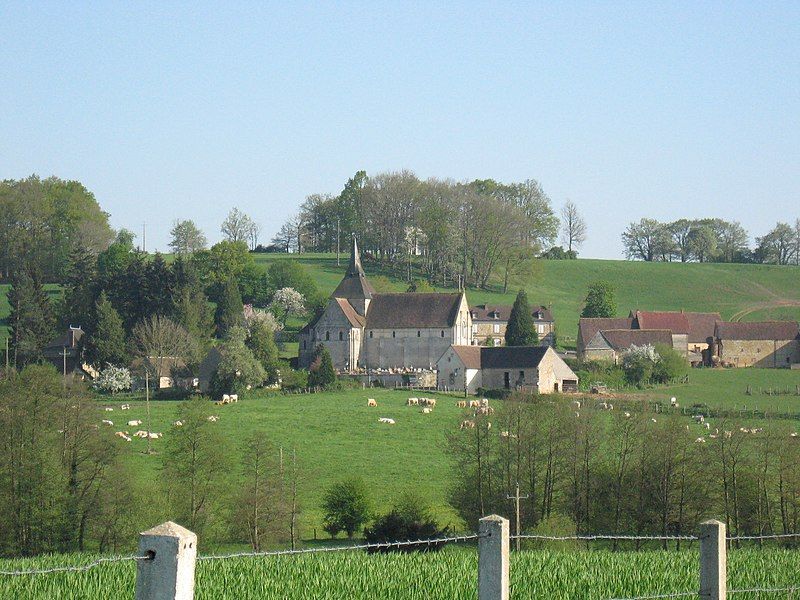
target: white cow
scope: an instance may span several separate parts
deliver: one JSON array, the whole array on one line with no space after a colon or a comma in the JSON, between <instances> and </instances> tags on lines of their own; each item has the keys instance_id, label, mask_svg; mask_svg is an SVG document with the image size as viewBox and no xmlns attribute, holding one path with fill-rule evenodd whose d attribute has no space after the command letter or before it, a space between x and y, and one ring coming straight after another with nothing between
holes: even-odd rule
<instances>
[{"instance_id":1,"label":"white cow","mask_svg":"<svg viewBox=\"0 0 800 600\"><path fill-rule=\"evenodd\" d=\"M390 424L395 424L395 422L393 419L389 418L382 417L377 420L381 423Z\"/></svg>"}]
</instances>

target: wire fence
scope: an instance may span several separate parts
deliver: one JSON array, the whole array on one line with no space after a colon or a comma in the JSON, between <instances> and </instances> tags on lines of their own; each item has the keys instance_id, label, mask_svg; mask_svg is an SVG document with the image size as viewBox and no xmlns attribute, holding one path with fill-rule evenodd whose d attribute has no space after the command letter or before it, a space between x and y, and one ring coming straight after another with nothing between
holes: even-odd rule
<instances>
[{"instance_id":1,"label":"wire fence","mask_svg":"<svg viewBox=\"0 0 800 600\"><path fill-rule=\"evenodd\" d=\"M441 546L448 544L479 541L482 549L485 539L493 536L482 527L480 533L467 533L420 539L333 546L322 546L307 548L215 554L192 557L192 561L213 561L243 558L261 558L360 551L374 551L399 549L421 549ZM509 540L529 540L558 542L571 541L591 542L596 541L672 541L701 542L701 564L703 560L703 547L712 535L703 523L700 535L647 535L601 534L551 535L529 534L509 535L507 527L501 537L507 547ZM155 554L145 551L146 547L140 546L140 553L135 555L102 557L82 565L68 565L39 568L0 571L0 577L14 577L37 576L60 573L77 573L89 571L103 565L125 562L155 561ZM725 564L725 548L728 543L738 541L777 540L800 537L800 533L725 536L723 524L717 522L719 549L716 558L721 566ZM789 585L785 587L768 587L728 588L724 579L721 585L721 594L735 595L740 594L782 594L793 595L800 592L800 583ZM707 598L717 598L717 596L697 590L688 591L664 592L627 597L614 597L607 600L651 600L694 597ZM491 545L497 541L487 541Z\"/></svg>"}]
</instances>

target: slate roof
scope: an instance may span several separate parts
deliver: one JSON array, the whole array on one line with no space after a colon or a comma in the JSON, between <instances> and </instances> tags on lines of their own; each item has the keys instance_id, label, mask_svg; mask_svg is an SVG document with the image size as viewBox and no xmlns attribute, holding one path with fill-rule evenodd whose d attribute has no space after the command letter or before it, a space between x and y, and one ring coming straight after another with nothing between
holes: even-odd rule
<instances>
[{"instance_id":1,"label":"slate roof","mask_svg":"<svg viewBox=\"0 0 800 600\"><path fill-rule=\"evenodd\" d=\"M482 304L469 307L473 317L473 322L485 322L508 321L511 312L512 306L508 305L492 305ZM552 312L546 307L542 305L533 309L532 314L537 321L550 322L554 322ZM499 313L496 318L492 315ZM541 318L537 317L541 314Z\"/></svg>"},{"instance_id":2,"label":"slate roof","mask_svg":"<svg viewBox=\"0 0 800 600\"><path fill-rule=\"evenodd\" d=\"M797 322L791 321L734 322L720 322L716 322L715 337L721 340L756 341L765 340L792 340L800 337L800 329Z\"/></svg>"},{"instance_id":3,"label":"slate roof","mask_svg":"<svg viewBox=\"0 0 800 600\"><path fill-rule=\"evenodd\" d=\"M485 369L498 369L537 368L549 348L541 346L502 346L498 347L481 347L481 366Z\"/></svg>"},{"instance_id":4,"label":"slate roof","mask_svg":"<svg viewBox=\"0 0 800 600\"><path fill-rule=\"evenodd\" d=\"M705 343L710 338L714 336L715 329L717 321L722 321L721 315L718 313L685 312L689 323L688 343Z\"/></svg>"},{"instance_id":5,"label":"slate roof","mask_svg":"<svg viewBox=\"0 0 800 600\"><path fill-rule=\"evenodd\" d=\"M591 339L601 330L622 329L631 329L633 320L634 319L630 318L580 318L579 323L579 340L583 340L583 344L588 344Z\"/></svg>"},{"instance_id":6,"label":"slate roof","mask_svg":"<svg viewBox=\"0 0 800 600\"><path fill-rule=\"evenodd\" d=\"M686 313L680 312L658 311L637 311L634 315L635 319L634 325L639 329L668 329L674 334L681 334L688 335L690 330L689 321Z\"/></svg>"},{"instance_id":7,"label":"slate roof","mask_svg":"<svg viewBox=\"0 0 800 600\"><path fill-rule=\"evenodd\" d=\"M460 346L452 345L453 349L467 368L472 369L512 369L537 368L549 348L540 346L507 346L493 347L471 346Z\"/></svg>"},{"instance_id":8,"label":"slate roof","mask_svg":"<svg viewBox=\"0 0 800 600\"><path fill-rule=\"evenodd\" d=\"M463 294L459 293L393 293L391 294L374 294L368 308L366 319L366 327L372 329L436 328L448 328L454 326Z\"/></svg>"},{"instance_id":9,"label":"slate roof","mask_svg":"<svg viewBox=\"0 0 800 600\"><path fill-rule=\"evenodd\" d=\"M621 330L602 330L599 332L608 343L610 347L616 350L627 350L633 345L640 346L662 344L671 347L673 346L672 335L672 331L667 329L653 330L639 330L623 329Z\"/></svg>"}]
</instances>

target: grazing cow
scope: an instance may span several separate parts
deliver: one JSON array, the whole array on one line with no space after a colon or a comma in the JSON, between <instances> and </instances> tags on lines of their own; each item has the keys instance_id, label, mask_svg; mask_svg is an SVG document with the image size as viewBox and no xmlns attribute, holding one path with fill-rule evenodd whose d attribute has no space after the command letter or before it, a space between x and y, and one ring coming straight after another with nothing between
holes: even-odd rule
<instances>
[{"instance_id":1,"label":"grazing cow","mask_svg":"<svg viewBox=\"0 0 800 600\"><path fill-rule=\"evenodd\" d=\"M173 421L173 426L176 427L181 427L183 426L183 422L179 420L174 422Z\"/></svg>"},{"instance_id":2,"label":"grazing cow","mask_svg":"<svg viewBox=\"0 0 800 600\"><path fill-rule=\"evenodd\" d=\"M630 412L626 412L628 411L624 412L624 417L626 418L630 418L631 415Z\"/></svg>"},{"instance_id":3,"label":"grazing cow","mask_svg":"<svg viewBox=\"0 0 800 600\"><path fill-rule=\"evenodd\" d=\"M138 426L142 424L142 421L140 420L131 420L127 422L127 423L128 426L133 427Z\"/></svg>"},{"instance_id":4,"label":"grazing cow","mask_svg":"<svg viewBox=\"0 0 800 600\"><path fill-rule=\"evenodd\" d=\"M488 407L489 405L489 399L485 398L482 398L480 402L480 406L484 407Z\"/></svg>"},{"instance_id":5,"label":"grazing cow","mask_svg":"<svg viewBox=\"0 0 800 600\"><path fill-rule=\"evenodd\" d=\"M237 402L238 402L238 394L231 394L229 397L230 402L234 403Z\"/></svg>"},{"instance_id":6,"label":"grazing cow","mask_svg":"<svg viewBox=\"0 0 800 600\"><path fill-rule=\"evenodd\" d=\"M114 409L111 407L106 407L103 409L107 412L113 412Z\"/></svg>"},{"instance_id":7,"label":"grazing cow","mask_svg":"<svg viewBox=\"0 0 800 600\"><path fill-rule=\"evenodd\" d=\"M710 430L710 423L706 422L705 421L704 425L707 430Z\"/></svg>"},{"instance_id":8,"label":"grazing cow","mask_svg":"<svg viewBox=\"0 0 800 600\"><path fill-rule=\"evenodd\" d=\"M411 397L413 398L408 398L407 402L407 406L415 406L419 405L419 399L415 397Z\"/></svg>"},{"instance_id":9,"label":"grazing cow","mask_svg":"<svg viewBox=\"0 0 800 600\"><path fill-rule=\"evenodd\" d=\"M581 408L581 402L576 400L573 400L571 404L574 408L579 409Z\"/></svg>"},{"instance_id":10,"label":"grazing cow","mask_svg":"<svg viewBox=\"0 0 800 600\"><path fill-rule=\"evenodd\" d=\"M457 402L456 405L459 408L466 408L467 404L467 402L462 400Z\"/></svg>"},{"instance_id":11,"label":"grazing cow","mask_svg":"<svg viewBox=\"0 0 800 600\"><path fill-rule=\"evenodd\" d=\"M162 434L160 433L156 433L152 432L147 436L151 439L158 439L162 437Z\"/></svg>"},{"instance_id":12,"label":"grazing cow","mask_svg":"<svg viewBox=\"0 0 800 600\"><path fill-rule=\"evenodd\" d=\"M436 399L430 398L428 399L427 400L427 406L431 407L435 407L436 403Z\"/></svg>"},{"instance_id":13,"label":"grazing cow","mask_svg":"<svg viewBox=\"0 0 800 600\"><path fill-rule=\"evenodd\" d=\"M147 431L139 430L133 434L134 437L145 438L148 436L148 432Z\"/></svg>"},{"instance_id":14,"label":"grazing cow","mask_svg":"<svg viewBox=\"0 0 800 600\"><path fill-rule=\"evenodd\" d=\"M657 423L657 422L656 418L651 418L651 420L653 423Z\"/></svg>"},{"instance_id":15,"label":"grazing cow","mask_svg":"<svg viewBox=\"0 0 800 600\"><path fill-rule=\"evenodd\" d=\"M423 407L421 411L424 414L430 414L432 411L433 410L429 407Z\"/></svg>"},{"instance_id":16,"label":"grazing cow","mask_svg":"<svg viewBox=\"0 0 800 600\"><path fill-rule=\"evenodd\" d=\"M104 425L113 426L113 422L110 420L103 419L102 422Z\"/></svg>"},{"instance_id":17,"label":"grazing cow","mask_svg":"<svg viewBox=\"0 0 800 600\"><path fill-rule=\"evenodd\" d=\"M370 398L369 400L368 398L368 407L377 407L377 403L375 399Z\"/></svg>"},{"instance_id":18,"label":"grazing cow","mask_svg":"<svg viewBox=\"0 0 800 600\"><path fill-rule=\"evenodd\" d=\"M380 418L379 419L379 423L392 424L392 425L396 423L395 422L393 419L389 418L382 417Z\"/></svg>"},{"instance_id":19,"label":"grazing cow","mask_svg":"<svg viewBox=\"0 0 800 600\"><path fill-rule=\"evenodd\" d=\"M480 407L480 401L478 400L470 400L469 403L469 407L472 408L476 408Z\"/></svg>"},{"instance_id":20,"label":"grazing cow","mask_svg":"<svg viewBox=\"0 0 800 600\"><path fill-rule=\"evenodd\" d=\"M223 394L222 399L222 401L226 402L230 401L230 397L229 394Z\"/></svg>"},{"instance_id":21,"label":"grazing cow","mask_svg":"<svg viewBox=\"0 0 800 600\"><path fill-rule=\"evenodd\" d=\"M219 419L219 417L214 415L212 415L207 417L207 420L211 422L217 422Z\"/></svg>"},{"instance_id":22,"label":"grazing cow","mask_svg":"<svg viewBox=\"0 0 800 600\"><path fill-rule=\"evenodd\" d=\"M128 404L124 404L119 408L122 410L128 410L130 409L130 405Z\"/></svg>"},{"instance_id":23,"label":"grazing cow","mask_svg":"<svg viewBox=\"0 0 800 600\"><path fill-rule=\"evenodd\" d=\"M474 420L463 420L460 426L460 429L464 430L465 429L470 429L475 428L476 425Z\"/></svg>"},{"instance_id":24,"label":"grazing cow","mask_svg":"<svg viewBox=\"0 0 800 600\"><path fill-rule=\"evenodd\" d=\"M699 437L695 440L697 444L698 443L704 443L706 442L705 438L701 437Z\"/></svg>"}]
</instances>

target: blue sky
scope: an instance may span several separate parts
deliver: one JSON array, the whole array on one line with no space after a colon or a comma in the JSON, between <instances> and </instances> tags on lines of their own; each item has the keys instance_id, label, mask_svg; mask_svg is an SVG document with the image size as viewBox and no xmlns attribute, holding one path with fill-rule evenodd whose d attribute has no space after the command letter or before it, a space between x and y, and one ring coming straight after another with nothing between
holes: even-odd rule
<instances>
[{"instance_id":1,"label":"blue sky","mask_svg":"<svg viewBox=\"0 0 800 600\"><path fill-rule=\"evenodd\" d=\"M716 216L741 221L754 237L778 221L800 218L800 3L717 2L511 3L198 3L90 3L0 2L0 178L20 178L32 173L78 179L93 190L115 226L138 230L148 222L148 248L166 249L172 221L192 217L213 241L220 239L219 225L230 208L236 205L260 222L267 239L311 192L336 193L355 171L413 170L422 178L539 180L557 208L571 198L589 221L589 238L582 255L605 258L621 257L620 233L632 219Z\"/></svg>"}]
</instances>

